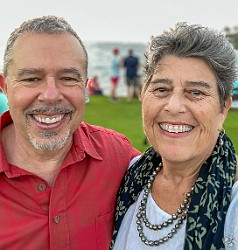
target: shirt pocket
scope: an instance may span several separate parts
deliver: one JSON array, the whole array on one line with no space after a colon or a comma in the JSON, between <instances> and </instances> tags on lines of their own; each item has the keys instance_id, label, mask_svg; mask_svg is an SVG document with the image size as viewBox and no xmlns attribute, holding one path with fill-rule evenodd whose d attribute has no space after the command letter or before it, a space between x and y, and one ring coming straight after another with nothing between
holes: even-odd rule
<instances>
[{"instance_id":1,"label":"shirt pocket","mask_svg":"<svg viewBox=\"0 0 238 250\"><path fill-rule=\"evenodd\" d=\"M114 210L104 215L97 218L96 221L96 236L97 246L97 250L108 250L109 248L112 236L113 228Z\"/></svg>"}]
</instances>

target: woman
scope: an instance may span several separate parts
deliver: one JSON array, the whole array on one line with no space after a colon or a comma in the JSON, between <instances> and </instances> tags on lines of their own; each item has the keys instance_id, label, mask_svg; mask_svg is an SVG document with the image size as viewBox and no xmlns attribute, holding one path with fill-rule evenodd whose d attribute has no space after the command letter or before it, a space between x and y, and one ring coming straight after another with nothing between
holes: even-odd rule
<instances>
[{"instance_id":1,"label":"woman","mask_svg":"<svg viewBox=\"0 0 238 250\"><path fill-rule=\"evenodd\" d=\"M188 249L197 250L224 249L224 227L225 217L231 198L231 192L235 177L236 157L232 143L223 131L223 124L232 102L231 95L232 85L236 78L236 61L234 49L224 36L210 29L195 25L188 25L180 22L176 27L151 40L146 52L145 78L141 96L143 124L145 132L152 146L143 154L137 162L130 167L119 191L115 219L115 228L111 248L116 250L133 249L150 249L154 247L160 249Z\"/></svg>"}]
</instances>

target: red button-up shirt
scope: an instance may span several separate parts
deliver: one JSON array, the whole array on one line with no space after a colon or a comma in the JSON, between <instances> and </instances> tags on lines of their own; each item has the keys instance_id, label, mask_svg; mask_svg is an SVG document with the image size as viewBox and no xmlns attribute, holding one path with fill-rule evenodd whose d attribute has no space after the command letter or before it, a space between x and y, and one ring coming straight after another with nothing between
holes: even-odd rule
<instances>
[{"instance_id":1,"label":"red button-up shirt","mask_svg":"<svg viewBox=\"0 0 238 250\"><path fill-rule=\"evenodd\" d=\"M129 163L132 158L141 153L134 149L126 138L116 132L99 127L82 123L74 134L74 143L71 149L62 165L61 169L52 187L48 185L46 181L14 165L8 164L1 140L0 141L0 249L7 250L64 250L69 249L96 250L104 250L108 249L112 233L114 208L115 209L116 194ZM0 121L1 129L12 122L8 112L2 116Z\"/></svg>"}]
</instances>

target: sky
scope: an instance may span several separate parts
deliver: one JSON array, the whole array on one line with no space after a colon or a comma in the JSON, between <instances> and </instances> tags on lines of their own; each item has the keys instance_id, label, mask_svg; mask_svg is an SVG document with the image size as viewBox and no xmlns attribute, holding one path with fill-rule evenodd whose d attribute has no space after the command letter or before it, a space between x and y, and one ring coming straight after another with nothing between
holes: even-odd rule
<instances>
[{"instance_id":1,"label":"sky","mask_svg":"<svg viewBox=\"0 0 238 250\"><path fill-rule=\"evenodd\" d=\"M222 31L226 25L232 28L238 25L238 0L143 0L1 0L0 7L0 71L3 63L3 56L7 40L11 32L23 22L29 19L46 15L56 15L64 18L68 21L78 34L84 43L103 41L118 42L139 42L145 44L149 41L151 36L155 36L175 25L178 22L186 22L190 24L201 24Z\"/></svg>"},{"instance_id":2,"label":"sky","mask_svg":"<svg viewBox=\"0 0 238 250\"><path fill-rule=\"evenodd\" d=\"M45 15L55 15L63 17L67 20L78 33L82 40L86 42L104 41L135 42L141 42L146 43L152 35L157 35L166 29L174 26L176 22L185 21L189 23L199 23L222 31L225 26L233 27L238 25L238 0L136 0L1 0L0 9L0 50L4 47L10 32L20 25L24 21L28 19Z\"/></svg>"}]
</instances>

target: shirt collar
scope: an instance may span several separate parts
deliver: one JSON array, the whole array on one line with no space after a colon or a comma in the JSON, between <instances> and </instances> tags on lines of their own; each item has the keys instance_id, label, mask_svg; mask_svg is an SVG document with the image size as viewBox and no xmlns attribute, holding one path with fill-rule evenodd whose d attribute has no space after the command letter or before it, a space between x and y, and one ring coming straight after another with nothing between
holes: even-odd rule
<instances>
[{"instance_id":1,"label":"shirt collar","mask_svg":"<svg viewBox=\"0 0 238 250\"><path fill-rule=\"evenodd\" d=\"M77 150L82 152L83 151L87 154L94 158L98 160L102 160L103 158L92 143L90 136L90 132L88 131L87 127L83 121L75 132L74 135L74 144Z\"/></svg>"},{"instance_id":2,"label":"shirt collar","mask_svg":"<svg viewBox=\"0 0 238 250\"><path fill-rule=\"evenodd\" d=\"M94 146L91 141L90 134L90 133L87 129L84 122L82 122L77 130L75 131L73 136L74 142L70 151L74 154L70 156L76 155L75 156L73 161L78 160L84 158L85 154L86 154L98 160L102 160L103 159L99 152L98 152ZM9 111L6 111L6 112L1 115L3 116L0 116L0 139L1 137L1 130L6 126L13 122ZM0 140L0 173L6 169L4 166L8 165L5 153L3 147L2 140Z\"/></svg>"}]
</instances>

